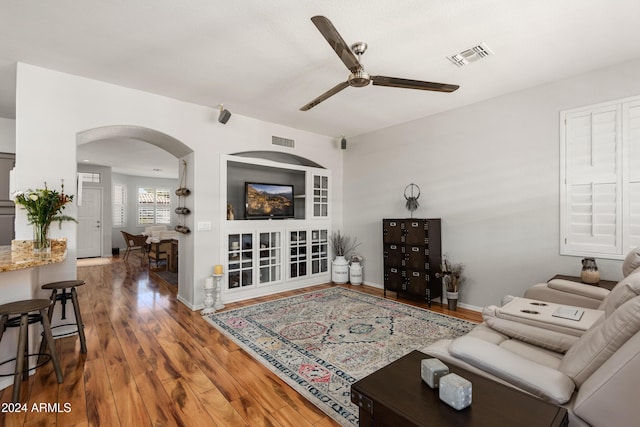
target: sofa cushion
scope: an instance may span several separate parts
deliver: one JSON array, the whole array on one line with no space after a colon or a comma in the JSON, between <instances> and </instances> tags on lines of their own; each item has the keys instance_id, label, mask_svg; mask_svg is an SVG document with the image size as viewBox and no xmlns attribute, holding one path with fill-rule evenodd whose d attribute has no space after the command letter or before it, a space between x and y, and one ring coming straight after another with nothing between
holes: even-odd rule
<instances>
[{"instance_id":1,"label":"sofa cushion","mask_svg":"<svg viewBox=\"0 0 640 427\"><path fill-rule=\"evenodd\" d=\"M640 406L634 397L640 383L640 334L637 333L632 337L597 370L583 383L578 392L574 404L573 411L582 420L592 426L637 426L640 419Z\"/></svg>"},{"instance_id":2,"label":"sofa cushion","mask_svg":"<svg viewBox=\"0 0 640 427\"><path fill-rule=\"evenodd\" d=\"M636 296L622 305L609 316L606 320L595 325L586 332L567 352L559 366L559 370L572 378L578 387L613 354L632 336L640 330L640 296Z\"/></svg>"},{"instance_id":3,"label":"sofa cushion","mask_svg":"<svg viewBox=\"0 0 640 427\"><path fill-rule=\"evenodd\" d=\"M604 299L599 308L601 310L605 310L605 317L607 317L616 309L627 301L639 295L640 295L640 267L624 278L612 289L608 296Z\"/></svg>"},{"instance_id":4,"label":"sofa cushion","mask_svg":"<svg viewBox=\"0 0 640 427\"><path fill-rule=\"evenodd\" d=\"M537 363L501 347L468 335L456 339L451 342L449 349L452 355L509 383L554 404L562 404L570 400L575 387L574 383L569 377L557 370Z\"/></svg>"},{"instance_id":5,"label":"sofa cushion","mask_svg":"<svg viewBox=\"0 0 640 427\"><path fill-rule=\"evenodd\" d=\"M576 336L553 330L546 329L539 327L508 319L500 318L497 312L498 308L494 306L488 306L483 309L483 318L485 323L488 327L509 337L547 349L559 353L566 353L572 345L577 342L578 337Z\"/></svg>"},{"instance_id":6,"label":"sofa cushion","mask_svg":"<svg viewBox=\"0 0 640 427\"><path fill-rule=\"evenodd\" d=\"M628 276L635 270L640 267L640 247L633 249L628 253L623 262L622 267L622 272L624 277Z\"/></svg>"},{"instance_id":7,"label":"sofa cushion","mask_svg":"<svg viewBox=\"0 0 640 427\"><path fill-rule=\"evenodd\" d=\"M472 329L467 335L475 337L494 344L498 345L510 338L506 335L489 327L486 323L481 323Z\"/></svg>"},{"instance_id":8,"label":"sofa cushion","mask_svg":"<svg viewBox=\"0 0 640 427\"><path fill-rule=\"evenodd\" d=\"M504 349L540 364L554 369L558 368L562 360L563 354L554 351L548 350L542 347L524 342L516 339L510 339L503 342L500 346Z\"/></svg>"}]
</instances>

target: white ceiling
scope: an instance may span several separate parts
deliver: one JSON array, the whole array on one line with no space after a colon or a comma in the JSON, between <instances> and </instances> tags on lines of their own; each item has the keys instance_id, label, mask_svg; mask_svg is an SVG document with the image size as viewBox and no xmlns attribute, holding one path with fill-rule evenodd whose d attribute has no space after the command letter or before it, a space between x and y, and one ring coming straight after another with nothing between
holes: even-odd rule
<instances>
[{"instance_id":1,"label":"white ceiling","mask_svg":"<svg viewBox=\"0 0 640 427\"><path fill-rule=\"evenodd\" d=\"M221 103L233 113L331 136L355 136L472 103L640 57L640 39L637 28L640 11L639 0L348 0L249 0L235 1L209 0L152 0L112 1L94 0L18 1L0 0L0 117L15 118L15 62L18 61L121 85L215 108ZM347 78L348 71L309 19L316 14L328 17L348 44L365 40L370 46L362 61L368 73L461 85L458 91L452 94L382 87L348 88L305 113L298 108ZM496 55L459 69L445 58L483 41Z\"/></svg>"},{"instance_id":2,"label":"white ceiling","mask_svg":"<svg viewBox=\"0 0 640 427\"><path fill-rule=\"evenodd\" d=\"M77 159L80 164L111 166L113 172L127 175L174 179L178 178L179 160L171 154L155 146L136 139L119 138L110 140L101 140L80 145L77 149Z\"/></svg>"}]
</instances>

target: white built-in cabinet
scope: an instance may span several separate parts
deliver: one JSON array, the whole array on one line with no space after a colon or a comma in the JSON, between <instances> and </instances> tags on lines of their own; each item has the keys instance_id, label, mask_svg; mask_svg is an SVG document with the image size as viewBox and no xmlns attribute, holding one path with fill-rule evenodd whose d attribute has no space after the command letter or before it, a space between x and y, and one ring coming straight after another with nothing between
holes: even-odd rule
<instances>
[{"instance_id":1,"label":"white built-in cabinet","mask_svg":"<svg viewBox=\"0 0 640 427\"><path fill-rule=\"evenodd\" d=\"M271 290L278 291L330 281L330 265L329 238L331 230L331 172L323 168L276 162L269 160L228 155L222 157L221 172L221 197L233 206L234 220L226 220L226 205L221 213L222 246L221 251L225 265L225 276L223 282L223 300L232 301L265 294ZM244 219L244 185L245 181L294 185L295 218L283 219Z\"/></svg>"},{"instance_id":2,"label":"white built-in cabinet","mask_svg":"<svg viewBox=\"0 0 640 427\"><path fill-rule=\"evenodd\" d=\"M632 248L640 245L640 96L561 112L561 154L561 253L567 255L587 256L620 259Z\"/></svg>"}]
</instances>

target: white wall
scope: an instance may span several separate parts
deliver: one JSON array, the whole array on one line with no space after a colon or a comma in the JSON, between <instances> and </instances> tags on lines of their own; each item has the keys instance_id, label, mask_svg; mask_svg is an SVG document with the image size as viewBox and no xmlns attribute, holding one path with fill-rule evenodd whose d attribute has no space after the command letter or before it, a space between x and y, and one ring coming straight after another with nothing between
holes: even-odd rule
<instances>
[{"instance_id":1,"label":"white wall","mask_svg":"<svg viewBox=\"0 0 640 427\"><path fill-rule=\"evenodd\" d=\"M15 153L15 139L16 135L15 130L15 120L12 119L0 118L0 152L7 153Z\"/></svg>"},{"instance_id":2,"label":"white wall","mask_svg":"<svg viewBox=\"0 0 640 427\"><path fill-rule=\"evenodd\" d=\"M311 159L333 171L335 199L333 210L336 228L340 226L342 209L342 153L331 138L234 114L225 126L217 122L217 110L183 102L152 94L20 63L17 68L16 121L17 182L21 189L41 185L44 180L54 184L64 177L65 182L73 182L76 170L76 134L80 132L102 126L121 125L140 126L166 133L190 147L194 151L190 157L189 174L193 174L193 181L187 184L194 189L190 203L194 223L208 220L213 226L212 230L204 232L194 231L187 239L192 248L180 252L191 258L185 281L180 278L179 298L192 308L202 303L204 278L212 273L213 264L221 263L219 217L225 214L226 202L220 203L220 155L249 150L273 150L270 136L275 135L296 140L294 154ZM69 260L60 267L60 274L68 278L75 277L76 229L74 223L64 223L62 231L56 229L53 238L59 233L69 238ZM16 218L16 238L30 238L32 233L23 215ZM74 205L68 212L72 217L77 211ZM184 270L181 257L181 275Z\"/></svg>"},{"instance_id":3,"label":"white wall","mask_svg":"<svg viewBox=\"0 0 640 427\"><path fill-rule=\"evenodd\" d=\"M461 289L461 303L476 306L498 303L504 294L521 295L530 284L545 281L556 274L580 275L580 258L559 255L559 111L566 109L640 94L640 60L592 72L554 83L511 94L351 139L345 153L344 176L344 231L357 237L364 244L358 249L365 258L365 283L382 286L382 258L381 219L387 217L408 217L409 213L404 207L403 189L412 181L422 188L419 208L414 217L440 217L443 223L443 250L453 261L466 263L467 283ZM603 278L615 280L621 277L619 261L597 259Z\"/></svg>"}]
</instances>

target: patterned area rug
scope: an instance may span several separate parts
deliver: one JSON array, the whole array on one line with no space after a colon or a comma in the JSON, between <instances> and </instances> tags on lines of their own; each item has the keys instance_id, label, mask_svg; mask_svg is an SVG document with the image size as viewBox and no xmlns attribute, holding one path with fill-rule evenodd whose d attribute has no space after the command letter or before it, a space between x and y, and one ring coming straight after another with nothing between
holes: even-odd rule
<instances>
[{"instance_id":1,"label":"patterned area rug","mask_svg":"<svg viewBox=\"0 0 640 427\"><path fill-rule=\"evenodd\" d=\"M350 402L350 387L353 383L415 349L419 350L440 339L457 337L470 331L476 324L348 289L336 287L219 313L208 316L208 321L266 366L306 398L343 426L358 426L358 407Z\"/></svg>"}]
</instances>

